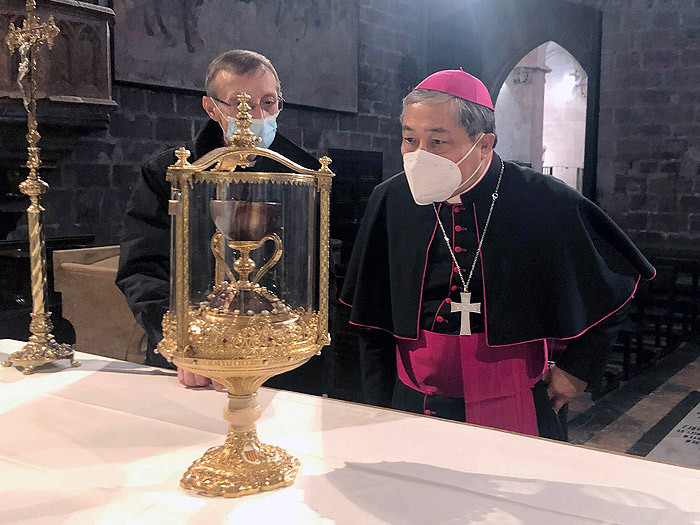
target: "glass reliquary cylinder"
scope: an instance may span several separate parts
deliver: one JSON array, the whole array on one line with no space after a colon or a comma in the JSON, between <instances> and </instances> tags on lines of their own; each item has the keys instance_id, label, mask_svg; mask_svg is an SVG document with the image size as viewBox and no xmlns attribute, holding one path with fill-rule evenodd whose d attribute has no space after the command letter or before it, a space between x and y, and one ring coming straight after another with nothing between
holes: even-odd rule
<instances>
[{"instance_id":1,"label":"glass reliquary cylinder","mask_svg":"<svg viewBox=\"0 0 700 525\"><path fill-rule=\"evenodd\" d=\"M256 147L257 138L249 130L250 118L247 94L239 94L237 130L230 146L217 149L189 164L189 152L181 147L176 153L178 161L167 170L173 193L169 208L173 219L171 266L171 307L163 321L164 337L157 350L179 367L221 382L228 389L228 405L223 414L230 424L225 445L213 448L193 463L180 482L182 487L213 495L233 497L292 484L300 462L280 448L262 443L257 439L255 423L262 412L255 393L264 380L302 365L328 343L329 244L330 158L322 157L320 170L311 170L298 165L271 150ZM279 173L235 170L265 156L288 168Z\"/></svg>"}]
</instances>

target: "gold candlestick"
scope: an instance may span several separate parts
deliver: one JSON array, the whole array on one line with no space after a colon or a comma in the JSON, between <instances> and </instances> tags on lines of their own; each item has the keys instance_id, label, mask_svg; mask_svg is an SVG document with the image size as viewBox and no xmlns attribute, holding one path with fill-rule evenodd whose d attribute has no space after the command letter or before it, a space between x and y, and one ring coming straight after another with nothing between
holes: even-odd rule
<instances>
[{"instance_id":1,"label":"gold candlestick","mask_svg":"<svg viewBox=\"0 0 700 525\"><path fill-rule=\"evenodd\" d=\"M36 367L61 359L70 359L72 366L80 366L79 362L74 360L74 352L70 345L57 343L51 333L53 328L50 318L51 312L46 312L46 258L43 231L43 210L39 198L48 191L49 185L38 176L38 170L41 165L37 144L41 137L37 131L36 108L36 52L39 46L47 44L50 50L59 31L51 15L47 23L40 23L35 13L36 7L35 0L26 0L26 17L21 28L17 28L11 23L6 41L11 53L19 49L20 59L18 71L18 83L23 92L23 102L27 112L28 126L28 159L26 165L29 170L28 178L19 185L20 190L30 198L30 206L27 208L33 306L31 316L30 330L32 334L23 349L10 355L9 359L1 364L6 367L13 365L23 367L23 373L28 374L32 373Z\"/></svg>"}]
</instances>

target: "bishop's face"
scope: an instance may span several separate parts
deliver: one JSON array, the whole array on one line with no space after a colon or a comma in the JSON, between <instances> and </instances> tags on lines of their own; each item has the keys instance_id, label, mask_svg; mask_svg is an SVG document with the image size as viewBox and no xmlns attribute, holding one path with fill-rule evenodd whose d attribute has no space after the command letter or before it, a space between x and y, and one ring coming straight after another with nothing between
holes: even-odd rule
<instances>
[{"instance_id":1,"label":"bishop's face","mask_svg":"<svg viewBox=\"0 0 700 525\"><path fill-rule=\"evenodd\" d=\"M474 146L475 142L469 136L466 130L455 121L456 114L450 101L438 103L420 103L410 104L404 109L402 123L402 140L401 153L404 154L421 149L448 159L456 163ZM459 165L463 182L473 175L481 163L481 168L476 178L477 180L484 173L491 156L494 136L488 133L480 139L479 143L474 149Z\"/></svg>"}]
</instances>

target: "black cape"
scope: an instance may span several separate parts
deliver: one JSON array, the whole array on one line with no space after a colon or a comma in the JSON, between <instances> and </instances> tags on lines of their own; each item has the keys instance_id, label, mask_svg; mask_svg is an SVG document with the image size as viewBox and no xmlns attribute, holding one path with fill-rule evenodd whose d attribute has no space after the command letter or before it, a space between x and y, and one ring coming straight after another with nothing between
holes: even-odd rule
<instances>
[{"instance_id":1,"label":"black cape","mask_svg":"<svg viewBox=\"0 0 700 525\"><path fill-rule=\"evenodd\" d=\"M473 277L483 279L487 342L490 346L509 345L535 340L574 338L622 307L632 296L640 278L652 279L656 271L626 235L599 207L559 180L505 161L502 183L481 254L482 271ZM352 306L350 322L362 326L383 329L400 338L417 339L424 273L429 244L439 234L433 206L419 206L413 200L403 171L377 186L370 197L350 261L340 301ZM462 202L469 211L475 208L479 234L483 229L502 162L495 154L488 172L475 188L462 195Z\"/></svg>"}]
</instances>

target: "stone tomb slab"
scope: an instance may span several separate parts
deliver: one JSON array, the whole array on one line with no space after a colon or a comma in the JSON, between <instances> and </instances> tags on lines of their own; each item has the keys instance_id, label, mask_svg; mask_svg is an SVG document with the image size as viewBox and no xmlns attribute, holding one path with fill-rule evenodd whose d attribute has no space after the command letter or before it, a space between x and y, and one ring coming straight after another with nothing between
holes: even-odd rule
<instances>
[{"instance_id":1,"label":"stone tomb slab","mask_svg":"<svg viewBox=\"0 0 700 525\"><path fill-rule=\"evenodd\" d=\"M683 402L679 403L678 408L683 407L683 410L672 410L679 419L671 431L667 433L649 453L647 457L651 459L700 468L700 391L689 394Z\"/></svg>"}]
</instances>

